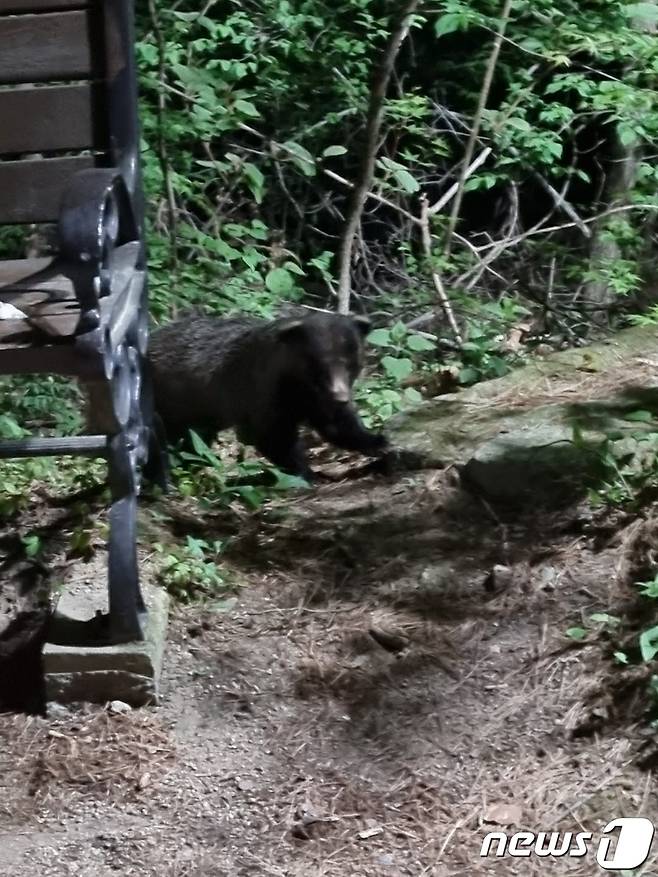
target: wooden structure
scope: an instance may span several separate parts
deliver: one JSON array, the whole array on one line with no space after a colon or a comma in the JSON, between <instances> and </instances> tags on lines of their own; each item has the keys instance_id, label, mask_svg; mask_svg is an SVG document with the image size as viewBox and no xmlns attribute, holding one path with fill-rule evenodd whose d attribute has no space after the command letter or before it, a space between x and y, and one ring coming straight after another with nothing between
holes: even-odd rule
<instances>
[{"instance_id":1,"label":"wooden structure","mask_svg":"<svg viewBox=\"0 0 658 877\"><path fill-rule=\"evenodd\" d=\"M51 373L79 378L87 390L94 435L0 441L0 457L75 454L107 457L111 499L109 548L109 615L100 616L65 634L89 643L121 642L143 638L145 609L139 587L135 540L136 506L141 470L147 463L154 478L164 478L164 453L152 427L151 400L145 368L148 333L147 287L140 172L132 0L0 0L0 225L56 223L56 256L0 261L0 374Z\"/></svg>"}]
</instances>

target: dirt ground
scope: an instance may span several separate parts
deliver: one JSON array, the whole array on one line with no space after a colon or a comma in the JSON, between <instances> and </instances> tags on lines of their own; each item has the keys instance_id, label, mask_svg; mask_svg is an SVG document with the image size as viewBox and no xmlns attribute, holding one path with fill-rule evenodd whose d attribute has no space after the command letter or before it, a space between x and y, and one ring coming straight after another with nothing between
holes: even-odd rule
<instances>
[{"instance_id":1,"label":"dirt ground","mask_svg":"<svg viewBox=\"0 0 658 877\"><path fill-rule=\"evenodd\" d=\"M235 522L219 514L199 524L207 539L232 537L226 563L240 588L229 612L211 603L173 610L159 706L118 714L102 708L56 709L47 717L0 715L0 876L5 877L101 877L105 875L335 877L470 877L481 874L600 874L593 851L583 859L479 858L482 841L489 830L600 831L613 817L645 815L658 822L658 804L651 770L638 763L649 732L634 708L621 709L605 691L606 662L600 638L576 644L563 633L596 611L608 611L619 598L620 543L596 531L588 510L574 508L550 515L535 510L508 514L462 492L450 470L343 481L303 492ZM658 875L658 856L654 853L641 873Z\"/></svg>"}]
</instances>

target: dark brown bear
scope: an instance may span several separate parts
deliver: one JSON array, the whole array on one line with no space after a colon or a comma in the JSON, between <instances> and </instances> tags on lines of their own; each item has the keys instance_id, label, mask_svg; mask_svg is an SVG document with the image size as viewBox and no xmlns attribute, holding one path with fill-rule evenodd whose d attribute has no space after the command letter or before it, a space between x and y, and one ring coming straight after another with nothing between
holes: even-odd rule
<instances>
[{"instance_id":1,"label":"dark brown bear","mask_svg":"<svg viewBox=\"0 0 658 877\"><path fill-rule=\"evenodd\" d=\"M225 319L193 315L172 322L152 334L149 353L155 394L155 405L170 439L181 438L192 428L210 443L218 432L234 426L239 441L254 446L261 454L283 470L308 478L312 476L298 432L303 423L310 426L332 445L374 456L387 448L385 436L366 430L352 403L351 388L362 367L364 339L371 326L365 317L350 317L322 312L310 312L299 318L282 318L270 322L248 317Z\"/></svg>"}]
</instances>

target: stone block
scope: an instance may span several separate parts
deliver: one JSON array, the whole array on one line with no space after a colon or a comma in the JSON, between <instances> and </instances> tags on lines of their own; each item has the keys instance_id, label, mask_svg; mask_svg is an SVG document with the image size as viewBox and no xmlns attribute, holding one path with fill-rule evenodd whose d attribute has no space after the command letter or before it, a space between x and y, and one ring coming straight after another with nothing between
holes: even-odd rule
<instances>
[{"instance_id":1,"label":"stone block","mask_svg":"<svg viewBox=\"0 0 658 877\"><path fill-rule=\"evenodd\" d=\"M148 614L146 636L143 641L101 646L75 646L46 643L43 653L47 700L62 703L84 701L98 703L119 700L134 706L157 703L159 681L165 645L169 600L167 593L155 587L144 588ZM59 614L75 620L84 620L92 617L97 610L106 611L107 598L105 582L98 585L88 583L66 591L60 599L57 609Z\"/></svg>"}]
</instances>

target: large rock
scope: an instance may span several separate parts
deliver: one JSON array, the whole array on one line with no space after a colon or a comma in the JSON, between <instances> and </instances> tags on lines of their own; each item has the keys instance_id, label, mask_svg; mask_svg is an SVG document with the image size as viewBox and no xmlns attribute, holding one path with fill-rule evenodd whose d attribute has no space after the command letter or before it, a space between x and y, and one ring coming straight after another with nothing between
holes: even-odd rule
<instances>
[{"instance_id":1,"label":"large rock","mask_svg":"<svg viewBox=\"0 0 658 877\"><path fill-rule=\"evenodd\" d=\"M628 437L644 429L658 430L656 423L633 421L632 416L639 410L658 415L658 333L653 327L624 330L608 342L551 354L498 379L485 382L455 394L429 400L416 409L394 418L388 425L393 442L430 463L459 466L466 484L493 499L550 503L574 498L600 471L602 445L609 440L628 443Z\"/></svg>"}]
</instances>

